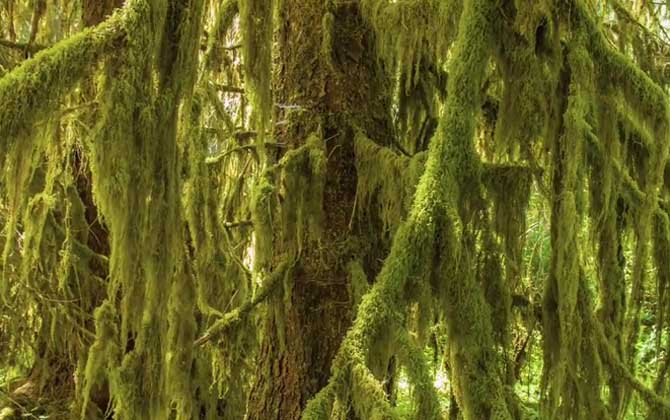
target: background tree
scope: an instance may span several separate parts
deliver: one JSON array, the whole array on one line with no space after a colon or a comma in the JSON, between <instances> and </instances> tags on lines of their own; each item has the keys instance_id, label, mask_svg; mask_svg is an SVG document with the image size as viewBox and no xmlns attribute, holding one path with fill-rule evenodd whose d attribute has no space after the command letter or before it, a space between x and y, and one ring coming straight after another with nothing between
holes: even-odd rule
<instances>
[{"instance_id":1,"label":"background tree","mask_svg":"<svg viewBox=\"0 0 670 420\"><path fill-rule=\"evenodd\" d=\"M0 205L3 247L0 283L1 417L26 416L138 419L345 419L400 418L503 419L670 418L670 397L666 379L670 363L669 310L670 252L667 68L670 44L666 29L670 6L661 2L562 0L523 1L457 0L222 0L3 1L0 14L0 154L4 163Z\"/></svg>"}]
</instances>

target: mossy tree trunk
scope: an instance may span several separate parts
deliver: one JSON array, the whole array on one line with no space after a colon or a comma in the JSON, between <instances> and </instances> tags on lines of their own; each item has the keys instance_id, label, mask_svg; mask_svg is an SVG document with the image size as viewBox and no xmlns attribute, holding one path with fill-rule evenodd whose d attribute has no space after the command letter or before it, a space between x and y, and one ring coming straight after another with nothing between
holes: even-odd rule
<instances>
[{"instance_id":1,"label":"mossy tree trunk","mask_svg":"<svg viewBox=\"0 0 670 420\"><path fill-rule=\"evenodd\" d=\"M280 5L278 38L279 54L274 85L276 108L274 133L278 142L298 149L314 133L324 142L327 159L323 200L323 229L320 240L307 244L300 252L299 262L290 274L290 297L287 291L271 299L265 322L257 379L251 393L249 419L297 419L309 398L325 385L330 375L331 362L353 317L353 299L350 295L350 274L347 268L352 261L360 262L369 278L377 273L383 253L380 224L373 221L364 224L354 213L357 182L354 151L354 126L363 129L376 139L389 139L392 133L389 110L390 90L375 59L370 31L363 24L356 3L333 6L331 2L320 0L285 0ZM275 237L275 261L292 251L300 238L279 238Z\"/></svg>"}]
</instances>

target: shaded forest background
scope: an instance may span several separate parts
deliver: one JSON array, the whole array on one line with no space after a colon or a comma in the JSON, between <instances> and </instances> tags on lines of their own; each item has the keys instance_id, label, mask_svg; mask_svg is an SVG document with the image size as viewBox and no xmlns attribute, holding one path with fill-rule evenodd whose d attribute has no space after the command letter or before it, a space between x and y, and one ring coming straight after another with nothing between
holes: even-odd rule
<instances>
[{"instance_id":1,"label":"shaded forest background","mask_svg":"<svg viewBox=\"0 0 670 420\"><path fill-rule=\"evenodd\" d=\"M466 419L670 419L670 101L670 1L634 0L0 0L0 418L81 419Z\"/></svg>"}]
</instances>

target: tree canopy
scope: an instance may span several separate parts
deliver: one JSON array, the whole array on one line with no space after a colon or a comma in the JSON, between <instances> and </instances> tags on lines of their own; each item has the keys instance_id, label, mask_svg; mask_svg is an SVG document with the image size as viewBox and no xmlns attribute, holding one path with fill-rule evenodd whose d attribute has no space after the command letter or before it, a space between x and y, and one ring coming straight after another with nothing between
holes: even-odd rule
<instances>
[{"instance_id":1,"label":"tree canopy","mask_svg":"<svg viewBox=\"0 0 670 420\"><path fill-rule=\"evenodd\" d=\"M670 66L670 2L638 0L2 0L0 16L0 420L20 418L155 420L210 419L352 420L381 419L519 420L524 419L670 419Z\"/></svg>"}]
</instances>

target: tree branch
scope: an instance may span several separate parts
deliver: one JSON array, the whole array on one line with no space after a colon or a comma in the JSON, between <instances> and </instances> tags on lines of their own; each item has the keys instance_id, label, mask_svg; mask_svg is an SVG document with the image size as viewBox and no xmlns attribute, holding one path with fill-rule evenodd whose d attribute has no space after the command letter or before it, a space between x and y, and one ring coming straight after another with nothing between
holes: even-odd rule
<instances>
[{"instance_id":1,"label":"tree branch","mask_svg":"<svg viewBox=\"0 0 670 420\"><path fill-rule=\"evenodd\" d=\"M203 335L194 342L194 346L200 346L206 343L216 336L224 333L228 330L247 317L252 310L260 303L270 296L276 287L280 284L289 265L288 262L282 262L270 275L264 282L257 294L237 308L223 315L223 317L215 322Z\"/></svg>"},{"instance_id":2,"label":"tree branch","mask_svg":"<svg viewBox=\"0 0 670 420\"><path fill-rule=\"evenodd\" d=\"M108 52L114 48L118 48L125 34L125 27L132 27L132 22L136 20L140 12L141 1L137 0L131 2L100 25L83 31L40 52L0 79L0 156L4 155L13 137L32 126L36 121L47 115L63 95L69 92L78 81L92 70L97 62Z\"/></svg>"}]
</instances>

